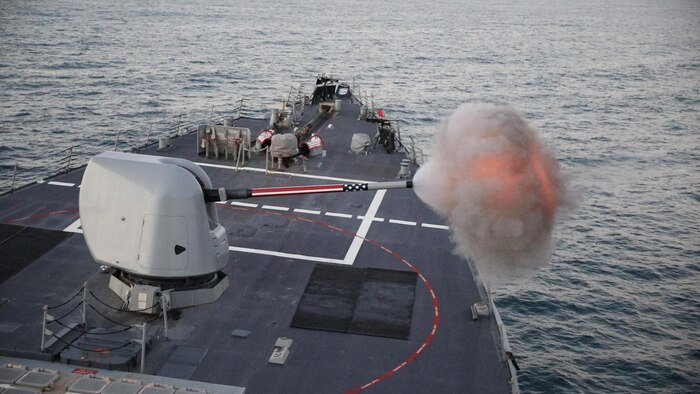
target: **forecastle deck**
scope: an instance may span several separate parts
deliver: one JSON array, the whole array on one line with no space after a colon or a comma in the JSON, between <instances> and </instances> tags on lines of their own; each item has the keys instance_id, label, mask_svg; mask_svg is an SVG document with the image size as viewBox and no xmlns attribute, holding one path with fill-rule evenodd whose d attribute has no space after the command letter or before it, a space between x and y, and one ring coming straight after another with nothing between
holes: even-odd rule
<instances>
[{"instance_id":1,"label":"forecastle deck","mask_svg":"<svg viewBox=\"0 0 700 394\"><path fill-rule=\"evenodd\" d=\"M230 258L225 270L231 285L217 302L182 310L177 319L168 318L167 340L162 318L151 321L151 343L146 354L145 373L190 381L241 387L253 392L351 392L366 389L378 392L509 392L511 375L500 344L501 338L493 316L473 320L470 306L486 297L466 261L453 255L448 226L409 190L381 190L361 193L323 194L258 198L218 204L218 212L230 240ZM42 307L67 301L86 284L87 328L113 329L154 319L149 315L114 311L107 306L120 307L120 300L107 289L107 277L92 260L81 233L78 210L78 195L83 168L0 197L0 220L3 224L0 254L10 267L0 279L0 339L0 355L50 360L52 355L40 351ZM196 133L174 138L170 148L159 152L154 145L138 153L185 158L198 164L217 186L229 188L304 185L356 181L371 182L396 180L404 154L387 154L379 147L359 156L349 151L353 133L375 134L376 124L357 120L361 106L345 99L340 110L316 125L324 142L325 155L311 156L303 168L298 162L278 171L265 171L264 153L256 153L237 169L234 160L207 158L198 153ZM291 327L301 302L312 309L314 297L338 302L320 314L320 329ZM269 362L279 338L292 339L283 365ZM50 313L68 325L82 321L81 307L63 317L74 303ZM240 117L232 125L251 129L254 137L269 121ZM85 367L101 366L104 353L83 351ZM310 122L318 113L318 106L308 106L302 122ZM317 267L343 267L350 269L325 276ZM402 273L415 273L413 291ZM373 276L365 269L380 269L390 276ZM341 321L339 326L323 326L325 320ZM31 229L55 230L39 235Z\"/></svg>"}]
</instances>

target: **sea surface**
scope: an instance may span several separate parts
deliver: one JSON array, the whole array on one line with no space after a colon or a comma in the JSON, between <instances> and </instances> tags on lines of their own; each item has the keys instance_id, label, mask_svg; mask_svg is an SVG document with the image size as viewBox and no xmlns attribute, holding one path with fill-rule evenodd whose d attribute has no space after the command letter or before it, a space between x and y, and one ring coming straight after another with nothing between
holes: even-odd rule
<instances>
[{"instance_id":1,"label":"sea surface","mask_svg":"<svg viewBox=\"0 0 700 394\"><path fill-rule=\"evenodd\" d=\"M522 392L700 392L700 3L696 0L579 0L481 1L468 0L306 1L76 1L0 1L0 182L8 182L17 164L17 183L35 180L66 163L57 163L73 146L72 166L105 149L127 149L176 130L179 115L183 126L198 119L232 113L242 98L244 115L256 116L290 94L309 93L315 75L325 72L352 82L391 117L403 118L402 131L431 155L430 139L443 117L463 102L482 100L506 103L520 109L553 149L581 199L577 211L560 220L555 232L557 247L552 263L526 283L492 289L521 370L519 376Z\"/></svg>"}]
</instances>

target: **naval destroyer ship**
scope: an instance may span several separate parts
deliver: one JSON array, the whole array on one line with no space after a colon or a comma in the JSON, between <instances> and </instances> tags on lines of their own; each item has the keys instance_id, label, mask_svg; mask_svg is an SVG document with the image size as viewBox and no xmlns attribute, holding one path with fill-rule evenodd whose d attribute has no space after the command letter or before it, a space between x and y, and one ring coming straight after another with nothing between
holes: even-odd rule
<instances>
[{"instance_id":1,"label":"naval destroyer ship","mask_svg":"<svg viewBox=\"0 0 700 394\"><path fill-rule=\"evenodd\" d=\"M392 119L347 83L321 75L308 96L289 96L262 118L234 116L211 119L127 152L102 152L83 165L4 193L0 198L0 393L351 393L497 393L518 392L516 365L496 308L470 263L454 255L447 225L409 189L417 165L415 147L400 137L400 120Z\"/></svg>"}]
</instances>

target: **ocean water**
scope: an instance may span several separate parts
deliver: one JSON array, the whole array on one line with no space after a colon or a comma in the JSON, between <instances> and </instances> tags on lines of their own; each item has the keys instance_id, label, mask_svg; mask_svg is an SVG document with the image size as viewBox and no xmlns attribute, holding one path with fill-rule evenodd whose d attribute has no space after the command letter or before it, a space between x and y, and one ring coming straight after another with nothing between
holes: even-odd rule
<instances>
[{"instance_id":1,"label":"ocean water","mask_svg":"<svg viewBox=\"0 0 700 394\"><path fill-rule=\"evenodd\" d=\"M353 81L392 117L403 118L402 134L413 137L430 154L429 140L443 117L463 102L479 100L507 103L521 110L552 148L580 197L579 208L556 226L557 247L552 263L526 283L492 290L521 369L519 376L522 392L700 392L700 53L700 3L695 0L578 1L574 0L492 1L459 0L366 2L357 0L293 1L60 1L5 0L0 3L0 183L9 180L16 163L20 183L38 178L73 146L74 163L105 149L127 149L173 130L181 113L185 122L212 115L230 114L242 98L246 115L260 115L258 108L270 106L300 87L309 92L315 74L323 72Z\"/></svg>"}]
</instances>

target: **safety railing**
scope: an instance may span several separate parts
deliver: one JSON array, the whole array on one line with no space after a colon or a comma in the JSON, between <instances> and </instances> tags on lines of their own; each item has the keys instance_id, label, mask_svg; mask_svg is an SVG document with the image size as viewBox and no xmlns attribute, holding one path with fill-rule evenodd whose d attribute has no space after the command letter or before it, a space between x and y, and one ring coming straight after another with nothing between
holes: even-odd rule
<instances>
[{"instance_id":1,"label":"safety railing","mask_svg":"<svg viewBox=\"0 0 700 394\"><path fill-rule=\"evenodd\" d=\"M519 394L519 388L517 374L519 367L516 361L508 340L506 331L497 309L489 292L487 290L487 302L490 310L494 317L497 330L500 341L499 345L502 357L504 360L508 368L510 377L511 393L514 394Z\"/></svg>"},{"instance_id":2,"label":"safety railing","mask_svg":"<svg viewBox=\"0 0 700 394\"><path fill-rule=\"evenodd\" d=\"M127 347L134 343L140 344L141 350L141 374L145 369L146 346L146 333L148 325L159 319L163 318L164 335L167 340L168 336L168 311L171 307L168 293L162 293L153 305L139 310L128 309L113 306L97 297L92 291L87 288L87 282L69 299L59 304L51 306L43 305L42 332L40 346L41 352L46 351L49 346L47 340L52 338L66 347L76 348L84 352L99 353L110 352ZM139 337L133 338L110 348L99 347L89 348L76 343L80 337L86 334L97 335L113 335L128 331L136 328L140 329ZM106 312L102 312L99 308L107 308L114 313L125 313L130 314L129 318L133 318L133 312L151 311L157 308L161 311L153 317L138 323L124 324L108 316ZM89 328L87 317L88 307L95 314L119 328L106 332L101 328ZM79 335L71 340L66 340L64 336L58 335L52 330L52 326L60 326L66 332L74 332ZM56 317L51 314L61 312L60 317ZM75 311L80 311L80 316L75 316Z\"/></svg>"},{"instance_id":3,"label":"safety railing","mask_svg":"<svg viewBox=\"0 0 700 394\"><path fill-rule=\"evenodd\" d=\"M133 131L125 132L120 131L115 134L113 144L103 139L101 147L87 146L73 146L47 153L41 162L16 160L13 165L11 171L0 173L0 195L12 192L34 182L38 179L47 179L67 172L83 165L95 154L110 150L119 151L137 151L157 142L159 136L175 137L185 135L196 131L197 127L202 124L223 124L228 121L237 119L243 116L244 108L244 99L235 100L233 107L229 104L213 105L205 110L193 111L178 114L167 120L149 123L148 129L144 132ZM50 160L51 156L56 159Z\"/></svg>"},{"instance_id":4,"label":"safety railing","mask_svg":"<svg viewBox=\"0 0 700 394\"><path fill-rule=\"evenodd\" d=\"M18 164L19 163L15 162L13 167L12 174L10 178L2 182L0 182L0 190L2 190L9 189L10 191L14 190L16 182L17 174Z\"/></svg>"}]
</instances>

